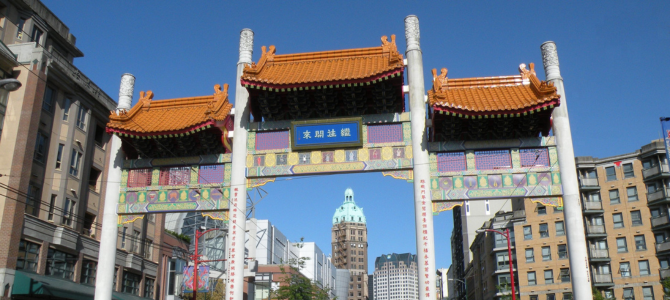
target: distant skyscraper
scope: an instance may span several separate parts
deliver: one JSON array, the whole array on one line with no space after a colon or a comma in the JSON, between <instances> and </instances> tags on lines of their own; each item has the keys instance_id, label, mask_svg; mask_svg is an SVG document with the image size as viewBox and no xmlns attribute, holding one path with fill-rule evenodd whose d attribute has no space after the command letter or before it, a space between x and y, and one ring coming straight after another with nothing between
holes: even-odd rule
<instances>
[{"instance_id":1,"label":"distant skyscraper","mask_svg":"<svg viewBox=\"0 0 670 300\"><path fill-rule=\"evenodd\" d=\"M367 255L367 248L368 250L366 219L362 208L358 207L354 200L354 194L352 189L348 188L345 192L345 199L342 205L337 208L333 217L332 238L332 243L333 263L339 269L348 269L351 275L349 287L349 293L348 300L368 300L367 267L368 262Z\"/></svg>"},{"instance_id":2,"label":"distant skyscraper","mask_svg":"<svg viewBox=\"0 0 670 300\"><path fill-rule=\"evenodd\" d=\"M388 255L383 255L375 259L375 268L373 276L373 282L374 300L381 300L418 299L418 281L417 256L409 253L399 254L393 253Z\"/></svg>"}]
</instances>

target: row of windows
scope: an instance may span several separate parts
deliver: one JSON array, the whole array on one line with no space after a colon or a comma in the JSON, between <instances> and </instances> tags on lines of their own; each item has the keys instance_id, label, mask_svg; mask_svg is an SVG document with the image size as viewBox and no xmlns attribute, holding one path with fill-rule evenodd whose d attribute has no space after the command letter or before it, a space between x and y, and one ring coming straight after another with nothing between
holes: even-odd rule
<instances>
[{"instance_id":1,"label":"row of windows","mask_svg":"<svg viewBox=\"0 0 670 300\"><path fill-rule=\"evenodd\" d=\"M560 280L560 282L564 283L566 282L570 282L570 278L569 269L565 268L560 270L557 278L554 277L553 270L543 270L544 278L544 284L552 284ZM532 272L527 272L528 285L537 285L537 277L535 271L530 271Z\"/></svg>"},{"instance_id":2,"label":"row of windows","mask_svg":"<svg viewBox=\"0 0 670 300\"><path fill-rule=\"evenodd\" d=\"M573 293L563 293L561 299L566 300L571 300L573 299L572 294ZM548 293L550 294L546 294L545 299L548 300L556 300L556 294L552 293ZM538 295L530 295L530 300L540 300L538 297Z\"/></svg>"},{"instance_id":3,"label":"row of windows","mask_svg":"<svg viewBox=\"0 0 670 300\"><path fill-rule=\"evenodd\" d=\"M626 187L627 202L632 202L639 201L637 187ZM612 189L614 190L609 190L609 194L610 204L621 204L621 199L620 194L618 189ZM584 195L585 198L584 201L591 202L601 202L602 200L600 196L600 192L589 193Z\"/></svg>"},{"instance_id":4,"label":"row of windows","mask_svg":"<svg viewBox=\"0 0 670 300\"><path fill-rule=\"evenodd\" d=\"M624 220L623 213L612 213L613 227L614 229L625 228L625 224ZM641 215L641 210L636 210L634 211L630 211L631 225L634 226L643 226L643 221ZM604 222L603 217L597 216L599 217L594 217L590 219L590 226L604 226ZM652 215L653 218L653 212ZM591 230L593 229L588 229Z\"/></svg>"},{"instance_id":5,"label":"row of windows","mask_svg":"<svg viewBox=\"0 0 670 300\"><path fill-rule=\"evenodd\" d=\"M558 221L554 223L555 231L555 236L561 236L565 235L565 226L564 221ZM539 223L539 230L540 238L546 238L550 237L549 228L548 223ZM532 225L523 226L524 240L528 240L533 239Z\"/></svg>"},{"instance_id":6,"label":"row of windows","mask_svg":"<svg viewBox=\"0 0 670 300\"><path fill-rule=\"evenodd\" d=\"M78 257L75 255L49 248L47 254L45 275L57 277L72 281L74 276L74 272ZM19 250L16 269L36 272L39 259L40 245L23 240L21 240L19 246ZM97 262L90 260L83 260L82 265L82 271L79 280L80 283L94 285L97 272ZM141 276L130 272L124 272L124 279L122 285L122 291L128 293L139 295ZM149 278L145 278L144 297L149 298L154 298L154 285L155 279ZM115 273L114 287L116 285L116 271Z\"/></svg>"},{"instance_id":7,"label":"row of windows","mask_svg":"<svg viewBox=\"0 0 670 300\"><path fill-rule=\"evenodd\" d=\"M557 247L557 255L558 259L567 259L568 255L567 244L560 244L555 247ZM542 261L550 261L552 258L551 246L542 246L541 249ZM526 262L535 262L534 248L525 248L525 254Z\"/></svg>"}]
</instances>

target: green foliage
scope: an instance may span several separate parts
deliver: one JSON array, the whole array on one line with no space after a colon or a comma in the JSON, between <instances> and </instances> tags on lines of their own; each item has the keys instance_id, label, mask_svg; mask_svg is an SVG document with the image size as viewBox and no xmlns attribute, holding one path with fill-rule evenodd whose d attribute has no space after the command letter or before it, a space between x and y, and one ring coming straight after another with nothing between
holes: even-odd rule
<instances>
[{"instance_id":1,"label":"green foliage","mask_svg":"<svg viewBox=\"0 0 670 300\"><path fill-rule=\"evenodd\" d=\"M287 264L282 264L280 267L282 278L280 282L280 287L275 291L271 291L271 298L279 300L328 300L330 289L326 289L319 286L319 284L310 280L301 274L300 272L305 266L306 261L310 258L301 257L297 259L290 259ZM303 238L302 237L297 246L298 248L302 247Z\"/></svg>"},{"instance_id":2,"label":"green foliage","mask_svg":"<svg viewBox=\"0 0 670 300\"><path fill-rule=\"evenodd\" d=\"M189 236L182 234L166 229L165 228L165 232L189 244L190 244L191 240L191 239Z\"/></svg>"},{"instance_id":3,"label":"green foliage","mask_svg":"<svg viewBox=\"0 0 670 300\"><path fill-rule=\"evenodd\" d=\"M511 285L508 283L504 283L500 285L496 285L496 289L500 292L502 296L498 299L503 300L512 300L513 298L512 299Z\"/></svg>"},{"instance_id":4,"label":"green foliage","mask_svg":"<svg viewBox=\"0 0 670 300\"><path fill-rule=\"evenodd\" d=\"M670 297L670 277L667 277L661 281L662 287L663 285L664 295L666 297Z\"/></svg>"}]
</instances>

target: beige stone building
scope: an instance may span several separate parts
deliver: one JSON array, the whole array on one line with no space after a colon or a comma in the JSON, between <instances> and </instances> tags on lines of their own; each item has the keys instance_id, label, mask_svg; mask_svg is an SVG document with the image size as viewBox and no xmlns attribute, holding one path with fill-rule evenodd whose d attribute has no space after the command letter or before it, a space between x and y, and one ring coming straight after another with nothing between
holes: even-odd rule
<instances>
[{"instance_id":1,"label":"beige stone building","mask_svg":"<svg viewBox=\"0 0 670 300\"><path fill-rule=\"evenodd\" d=\"M345 192L345 200L341 206L337 208L333 217L333 226L331 231L332 251L333 254L332 261L337 269L348 269L350 273L350 278L348 300L365 300L369 298L368 283L368 255L367 230L366 219L362 208L355 204L353 190L347 189Z\"/></svg>"},{"instance_id":2,"label":"beige stone building","mask_svg":"<svg viewBox=\"0 0 670 300\"><path fill-rule=\"evenodd\" d=\"M669 275L668 266L668 257L670 246L668 241L670 224L668 220L668 178L670 178L664 145L662 141L658 140L643 146L635 152L601 159L590 157L577 157L576 161L579 174L587 242L588 244L593 286L597 288L607 296L612 296L618 299L660 299L664 296L660 281Z\"/></svg>"},{"instance_id":3,"label":"beige stone building","mask_svg":"<svg viewBox=\"0 0 670 300\"><path fill-rule=\"evenodd\" d=\"M51 299L63 299L73 292L92 297L96 273L106 178L107 149L109 136L104 132L110 111L116 108L116 102L74 66L74 59L84 55L76 46L76 39L63 22L38 0L0 0L0 65L2 78L16 78L23 85L0 102L0 210L2 218L0 225L0 292L2 296L23 299L34 293L51 293ZM163 224L163 216L155 216L130 222L119 228L118 250L116 256L117 269L115 290L121 299L156 298L161 291L161 273Z\"/></svg>"}]
</instances>

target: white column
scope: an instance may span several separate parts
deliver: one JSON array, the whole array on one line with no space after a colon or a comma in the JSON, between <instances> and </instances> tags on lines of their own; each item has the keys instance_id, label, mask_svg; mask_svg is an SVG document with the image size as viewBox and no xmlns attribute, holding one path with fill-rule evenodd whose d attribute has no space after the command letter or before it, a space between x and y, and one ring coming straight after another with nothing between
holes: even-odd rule
<instances>
[{"instance_id":1,"label":"white column","mask_svg":"<svg viewBox=\"0 0 670 300\"><path fill-rule=\"evenodd\" d=\"M246 217L246 179L247 131L249 120L248 91L241 86L240 79L243 73L245 64L251 64L253 45L253 31L249 29L243 29L240 36L239 59L237 66L237 74L235 99L234 134L232 162L229 230L230 242L228 252L229 265L228 272L228 281L226 289L226 300L243 300L245 239Z\"/></svg>"},{"instance_id":2,"label":"white column","mask_svg":"<svg viewBox=\"0 0 670 300\"><path fill-rule=\"evenodd\" d=\"M553 131L556 141L563 191L564 215L566 227L572 287L573 291L573 298L581 300L592 299L591 281L584 227L584 221L579 196L579 190L570 125L567 108L567 103L557 55L555 42L548 41L541 45L541 49L546 78L554 84L560 97L561 104L554 109L552 114L553 124Z\"/></svg>"},{"instance_id":3,"label":"white column","mask_svg":"<svg viewBox=\"0 0 670 300\"><path fill-rule=\"evenodd\" d=\"M411 15L405 18L405 32L407 47L406 53L407 63L407 72L409 88L409 101L411 117L413 161L414 165L414 190L415 218L419 282L419 299L424 300L435 299L436 294L435 277L435 258L433 224L432 208L429 184L430 182L428 144L426 132L426 106L424 102L425 91L423 71L422 54L420 47L419 23L417 16Z\"/></svg>"},{"instance_id":4,"label":"white column","mask_svg":"<svg viewBox=\"0 0 670 300\"><path fill-rule=\"evenodd\" d=\"M125 156L121 148L122 140L117 136L113 134L107 147L110 154L109 160L107 163L107 181L103 214L102 227L100 238L100 244L96 279L95 300L108 300L112 298L118 230L118 226L117 204L119 200L120 186L122 175L121 169ZM119 94L119 103L117 107L117 113L123 110L129 109L133 94L135 77L129 73L122 76Z\"/></svg>"}]
</instances>

